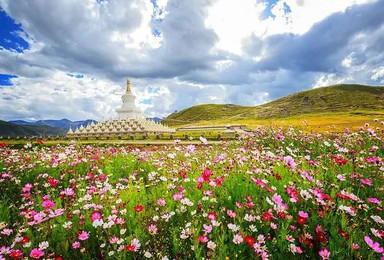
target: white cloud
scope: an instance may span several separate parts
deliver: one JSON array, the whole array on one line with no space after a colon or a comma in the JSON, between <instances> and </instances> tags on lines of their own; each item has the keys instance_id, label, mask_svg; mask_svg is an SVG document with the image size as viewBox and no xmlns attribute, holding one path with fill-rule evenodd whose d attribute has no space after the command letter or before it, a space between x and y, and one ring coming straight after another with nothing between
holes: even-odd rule
<instances>
[{"instance_id":1,"label":"white cloud","mask_svg":"<svg viewBox=\"0 0 384 260\"><path fill-rule=\"evenodd\" d=\"M377 68L372 71L372 74L371 79L376 81L380 80L380 83L383 84L384 84L384 66L380 66L382 67Z\"/></svg>"},{"instance_id":2,"label":"white cloud","mask_svg":"<svg viewBox=\"0 0 384 260\"><path fill-rule=\"evenodd\" d=\"M0 96L2 100L0 104L0 118L5 119L20 118L31 119L54 118L52 119L67 118L75 120L85 119L89 118L94 119L106 119L114 116L114 110L119 106L120 100L120 96L115 94L117 92L122 92L122 87L111 81L104 79L96 79L86 76L83 78L70 77L65 73L58 71L53 71L46 74L44 78L29 78L21 77L12 79L13 86L5 87L0 88Z\"/></svg>"},{"instance_id":3,"label":"white cloud","mask_svg":"<svg viewBox=\"0 0 384 260\"><path fill-rule=\"evenodd\" d=\"M242 42L244 38L250 36L258 30L258 34L263 32L257 29L261 25L260 16L266 5L255 0L242 0L240 5L238 1L228 0L219 0L208 9L208 14L205 23L208 28L212 28L219 37L219 40L215 47L221 49L237 54L242 54Z\"/></svg>"},{"instance_id":4,"label":"white cloud","mask_svg":"<svg viewBox=\"0 0 384 260\"><path fill-rule=\"evenodd\" d=\"M239 55L243 54L242 45L246 38L255 35L263 38L272 35L284 33L291 33L301 35L309 31L314 24L321 21L330 15L337 12L344 12L349 6L371 2L375 2L376 0L314 0L278 0L272 7L270 11L274 17L269 17L263 20L262 15L263 11L267 8L267 3L255 0L242 0L242 2L229 0L219 0L209 8L207 17L205 21L207 27L212 28L220 38L215 47Z\"/></svg>"}]
</instances>

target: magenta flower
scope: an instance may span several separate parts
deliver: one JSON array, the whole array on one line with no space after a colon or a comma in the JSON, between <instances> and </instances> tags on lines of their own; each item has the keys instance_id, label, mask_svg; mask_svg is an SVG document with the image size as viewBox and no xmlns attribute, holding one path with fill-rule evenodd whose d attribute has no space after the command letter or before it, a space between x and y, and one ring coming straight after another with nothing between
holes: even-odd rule
<instances>
[{"instance_id":1,"label":"magenta flower","mask_svg":"<svg viewBox=\"0 0 384 260\"><path fill-rule=\"evenodd\" d=\"M382 202L380 202L382 201L376 198L368 198L367 200L368 202L376 204L381 205Z\"/></svg>"},{"instance_id":2,"label":"magenta flower","mask_svg":"<svg viewBox=\"0 0 384 260\"><path fill-rule=\"evenodd\" d=\"M47 209L51 209L51 208L55 207L55 203L49 200L47 200L43 202L42 205L43 207Z\"/></svg>"},{"instance_id":3,"label":"magenta flower","mask_svg":"<svg viewBox=\"0 0 384 260\"><path fill-rule=\"evenodd\" d=\"M308 213L301 211L299 211L298 215L303 218L308 218Z\"/></svg>"},{"instance_id":4,"label":"magenta flower","mask_svg":"<svg viewBox=\"0 0 384 260\"><path fill-rule=\"evenodd\" d=\"M30 253L30 257L34 258L35 259L40 259L43 255L44 257L44 252L36 248L34 248Z\"/></svg>"},{"instance_id":5,"label":"magenta flower","mask_svg":"<svg viewBox=\"0 0 384 260\"><path fill-rule=\"evenodd\" d=\"M96 220L100 220L101 218L101 214L98 212L96 211L92 213L90 217L92 222L94 222Z\"/></svg>"},{"instance_id":6,"label":"magenta flower","mask_svg":"<svg viewBox=\"0 0 384 260\"><path fill-rule=\"evenodd\" d=\"M362 183L369 186L373 186L373 184L370 179L362 179L360 180L361 182Z\"/></svg>"},{"instance_id":7,"label":"magenta flower","mask_svg":"<svg viewBox=\"0 0 384 260\"><path fill-rule=\"evenodd\" d=\"M201 243L207 243L208 241L208 237L206 236L200 236L199 239Z\"/></svg>"},{"instance_id":8,"label":"magenta flower","mask_svg":"<svg viewBox=\"0 0 384 260\"><path fill-rule=\"evenodd\" d=\"M380 245L378 242L373 241L370 237L366 236L365 235L364 239L368 246L372 248L371 249L378 253L383 253L384 250L382 246L381 248Z\"/></svg>"}]
</instances>

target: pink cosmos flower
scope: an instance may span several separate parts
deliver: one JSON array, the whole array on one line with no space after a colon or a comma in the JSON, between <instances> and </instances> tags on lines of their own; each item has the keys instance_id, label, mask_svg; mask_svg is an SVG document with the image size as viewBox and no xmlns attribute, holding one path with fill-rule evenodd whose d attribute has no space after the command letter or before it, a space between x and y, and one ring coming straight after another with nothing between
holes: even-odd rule
<instances>
[{"instance_id":1,"label":"pink cosmos flower","mask_svg":"<svg viewBox=\"0 0 384 260\"><path fill-rule=\"evenodd\" d=\"M321 256L323 260L328 259L329 259L330 255L331 254L329 250L325 248L324 248L319 251L319 255Z\"/></svg>"},{"instance_id":2,"label":"pink cosmos flower","mask_svg":"<svg viewBox=\"0 0 384 260\"><path fill-rule=\"evenodd\" d=\"M80 242L76 241L77 242L73 242L72 245L73 248L76 249L80 248Z\"/></svg>"},{"instance_id":3,"label":"pink cosmos flower","mask_svg":"<svg viewBox=\"0 0 384 260\"><path fill-rule=\"evenodd\" d=\"M285 204L284 204L282 199L281 196L275 193L272 198L272 201L286 210L288 209L288 206Z\"/></svg>"},{"instance_id":4,"label":"pink cosmos flower","mask_svg":"<svg viewBox=\"0 0 384 260\"><path fill-rule=\"evenodd\" d=\"M358 250L360 248L358 244L356 243L352 243L352 249L354 250Z\"/></svg>"},{"instance_id":5,"label":"pink cosmos flower","mask_svg":"<svg viewBox=\"0 0 384 260\"><path fill-rule=\"evenodd\" d=\"M108 241L112 244L116 244L119 240L119 238L117 237L113 237Z\"/></svg>"},{"instance_id":6,"label":"pink cosmos flower","mask_svg":"<svg viewBox=\"0 0 384 260\"><path fill-rule=\"evenodd\" d=\"M80 234L79 232L78 239L84 241L88 239L89 237L89 233L84 231L83 230Z\"/></svg>"},{"instance_id":7,"label":"pink cosmos flower","mask_svg":"<svg viewBox=\"0 0 384 260\"><path fill-rule=\"evenodd\" d=\"M239 233L235 235L234 235L233 239L233 243L238 244L242 243L243 242L243 238Z\"/></svg>"},{"instance_id":8,"label":"pink cosmos flower","mask_svg":"<svg viewBox=\"0 0 384 260\"><path fill-rule=\"evenodd\" d=\"M235 212L231 210L227 210L226 212L229 217L234 218L236 217L236 212Z\"/></svg>"},{"instance_id":9,"label":"pink cosmos flower","mask_svg":"<svg viewBox=\"0 0 384 260\"><path fill-rule=\"evenodd\" d=\"M162 198L161 198L157 200L157 204L160 206L165 206L166 203L164 199Z\"/></svg>"},{"instance_id":10,"label":"pink cosmos flower","mask_svg":"<svg viewBox=\"0 0 384 260\"><path fill-rule=\"evenodd\" d=\"M308 218L308 213L302 211L298 211L300 212L298 213L300 217L304 218Z\"/></svg>"},{"instance_id":11,"label":"pink cosmos flower","mask_svg":"<svg viewBox=\"0 0 384 260\"><path fill-rule=\"evenodd\" d=\"M12 234L13 232L13 230L11 229L6 228L2 230L1 233L2 234L8 236Z\"/></svg>"},{"instance_id":12,"label":"pink cosmos flower","mask_svg":"<svg viewBox=\"0 0 384 260\"><path fill-rule=\"evenodd\" d=\"M47 209L51 209L51 208L55 207L55 203L49 200L47 200L43 202L42 205L43 207Z\"/></svg>"},{"instance_id":13,"label":"pink cosmos flower","mask_svg":"<svg viewBox=\"0 0 384 260\"><path fill-rule=\"evenodd\" d=\"M360 180L361 182L362 183L369 186L373 186L373 184L371 180L369 179L362 179Z\"/></svg>"},{"instance_id":14,"label":"pink cosmos flower","mask_svg":"<svg viewBox=\"0 0 384 260\"><path fill-rule=\"evenodd\" d=\"M337 176L338 180L342 181L346 181L345 177L341 174L338 174Z\"/></svg>"},{"instance_id":15,"label":"pink cosmos flower","mask_svg":"<svg viewBox=\"0 0 384 260\"><path fill-rule=\"evenodd\" d=\"M366 236L365 235L364 239L368 246L376 252L379 253L383 253L384 250L382 246L381 248L380 245L378 242L373 241L370 237Z\"/></svg>"},{"instance_id":16,"label":"pink cosmos flower","mask_svg":"<svg viewBox=\"0 0 384 260\"><path fill-rule=\"evenodd\" d=\"M284 163L292 169L295 169L297 164L296 164L294 160L291 156L287 156L283 158Z\"/></svg>"},{"instance_id":17,"label":"pink cosmos flower","mask_svg":"<svg viewBox=\"0 0 384 260\"><path fill-rule=\"evenodd\" d=\"M173 194L173 199L174 201L178 201L182 199L184 195L181 191L180 193L177 193Z\"/></svg>"},{"instance_id":18,"label":"pink cosmos flower","mask_svg":"<svg viewBox=\"0 0 384 260\"><path fill-rule=\"evenodd\" d=\"M371 203L375 203L376 204L381 205L382 202L380 202L382 201L376 198L368 198L367 201Z\"/></svg>"},{"instance_id":19,"label":"pink cosmos flower","mask_svg":"<svg viewBox=\"0 0 384 260\"><path fill-rule=\"evenodd\" d=\"M43 255L44 257L44 252L36 248L34 248L30 253L30 257L34 258L35 259L40 259Z\"/></svg>"},{"instance_id":20,"label":"pink cosmos flower","mask_svg":"<svg viewBox=\"0 0 384 260\"><path fill-rule=\"evenodd\" d=\"M212 225L209 225L203 224L203 226L205 233L210 233L212 230Z\"/></svg>"},{"instance_id":21,"label":"pink cosmos flower","mask_svg":"<svg viewBox=\"0 0 384 260\"><path fill-rule=\"evenodd\" d=\"M148 228L148 231L153 235L155 235L156 234L158 229L157 229L156 225L151 224Z\"/></svg>"}]
</instances>

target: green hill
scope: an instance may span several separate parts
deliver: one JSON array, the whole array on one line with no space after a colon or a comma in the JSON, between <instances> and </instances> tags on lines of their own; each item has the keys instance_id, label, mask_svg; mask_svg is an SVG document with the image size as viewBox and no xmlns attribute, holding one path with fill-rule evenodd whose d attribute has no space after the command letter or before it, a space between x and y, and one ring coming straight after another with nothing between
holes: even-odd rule
<instances>
[{"instance_id":1,"label":"green hill","mask_svg":"<svg viewBox=\"0 0 384 260\"><path fill-rule=\"evenodd\" d=\"M0 136L6 137L7 136L30 136L51 135L65 135L67 131L67 130L61 128L42 125L41 126L27 125L20 125L0 120Z\"/></svg>"},{"instance_id":2,"label":"green hill","mask_svg":"<svg viewBox=\"0 0 384 260\"><path fill-rule=\"evenodd\" d=\"M241 106L230 104L207 104L194 106L172 114L165 119L162 123L173 126L180 125L196 124L200 122L206 122L214 121L215 123L236 121L253 120L264 120L282 118L288 118L300 115L310 115L322 113L348 112L349 113L359 114L363 113L370 114L378 112L384 112L384 87L379 87L351 84L341 84L332 86L313 89L292 94L262 105L251 107Z\"/></svg>"}]
</instances>

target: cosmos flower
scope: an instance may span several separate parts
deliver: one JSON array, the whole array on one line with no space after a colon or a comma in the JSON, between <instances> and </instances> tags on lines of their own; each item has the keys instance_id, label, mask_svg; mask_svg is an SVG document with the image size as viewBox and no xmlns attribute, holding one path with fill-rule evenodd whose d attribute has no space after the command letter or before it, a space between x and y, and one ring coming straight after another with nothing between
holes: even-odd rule
<instances>
[{"instance_id":1,"label":"cosmos flower","mask_svg":"<svg viewBox=\"0 0 384 260\"><path fill-rule=\"evenodd\" d=\"M331 252L327 249L325 248L324 248L319 251L319 255L321 256L323 260L329 259L330 257Z\"/></svg>"},{"instance_id":2,"label":"cosmos flower","mask_svg":"<svg viewBox=\"0 0 384 260\"><path fill-rule=\"evenodd\" d=\"M44 256L44 252L36 248L34 248L30 253L30 257L35 259L39 259Z\"/></svg>"},{"instance_id":3,"label":"cosmos flower","mask_svg":"<svg viewBox=\"0 0 384 260\"><path fill-rule=\"evenodd\" d=\"M78 234L78 239L82 241L84 241L88 239L89 237L89 233L85 231L83 231Z\"/></svg>"},{"instance_id":4,"label":"cosmos flower","mask_svg":"<svg viewBox=\"0 0 384 260\"><path fill-rule=\"evenodd\" d=\"M377 253L383 253L384 250L383 247L381 247L379 243L374 241L369 237L368 236L364 236L364 239L368 246Z\"/></svg>"}]
</instances>

